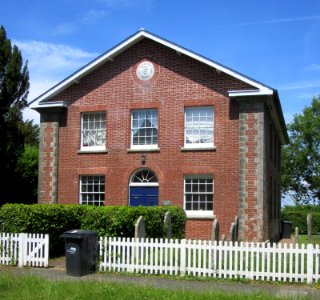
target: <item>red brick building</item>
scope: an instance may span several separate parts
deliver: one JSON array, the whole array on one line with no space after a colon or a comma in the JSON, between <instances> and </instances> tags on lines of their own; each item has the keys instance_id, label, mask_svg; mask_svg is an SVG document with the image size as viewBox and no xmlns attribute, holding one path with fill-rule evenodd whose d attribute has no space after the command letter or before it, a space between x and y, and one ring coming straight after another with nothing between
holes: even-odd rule
<instances>
[{"instance_id":1,"label":"red brick building","mask_svg":"<svg viewBox=\"0 0 320 300\"><path fill-rule=\"evenodd\" d=\"M288 140L285 124L277 91L211 60L143 30L141 30L105 53L40 96L31 103L31 107L41 114L41 130L39 176L39 203L73 203L103 205L173 205L183 207L187 213L186 237L193 238L210 239L212 234L212 223L215 218L219 221L220 233L228 237L232 222L238 217L239 239L260 241L279 238L280 224L280 149Z\"/></svg>"}]
</instances>

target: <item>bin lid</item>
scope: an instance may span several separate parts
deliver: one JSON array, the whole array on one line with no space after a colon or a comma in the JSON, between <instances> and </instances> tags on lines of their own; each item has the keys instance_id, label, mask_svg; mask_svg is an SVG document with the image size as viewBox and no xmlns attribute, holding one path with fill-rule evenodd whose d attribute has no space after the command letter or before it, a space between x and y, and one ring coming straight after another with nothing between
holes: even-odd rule
<instances>
[{"instance_id":1,"label":"bin lid","mask_svg":"<svg viewBox=\"0 0 320 300\"><path fill-rule=\"evenodd\" d=\"M77 229L75 230L70 230L65 232L60 236L63 238L83 239L84 238L90 236L96 236L98 235L96 231L84 230Z\"/></svg>"},{"instance_id":2,"label":"bin lid","mask_svg":"<svg viewBox=\"0 0 320 300\"><path fill-rule=\"evenodd\" d=\"M283 220L282 223L288 224L292 224L292 222L287 220Z\"/></svg>"}]
</instances>

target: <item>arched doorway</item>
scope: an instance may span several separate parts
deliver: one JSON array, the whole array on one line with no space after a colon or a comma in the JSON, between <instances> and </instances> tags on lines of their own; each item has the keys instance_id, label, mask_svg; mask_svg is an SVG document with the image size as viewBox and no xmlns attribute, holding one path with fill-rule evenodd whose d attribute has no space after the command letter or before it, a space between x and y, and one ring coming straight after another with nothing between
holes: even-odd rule
<instances>
[{"instance_id":1,"label":"arched doorway","mask_svg":"<svg viewBox=\"0 0 320 300\"><path fill-rule=\"evenodd\" d=\"M129 184L129 206L138 206L140 205L145 206L158 206L158 187L159 189L158 179L155 173L151 170L147 168L138 169L131 177Z\"/></svg>"}]
</instances>

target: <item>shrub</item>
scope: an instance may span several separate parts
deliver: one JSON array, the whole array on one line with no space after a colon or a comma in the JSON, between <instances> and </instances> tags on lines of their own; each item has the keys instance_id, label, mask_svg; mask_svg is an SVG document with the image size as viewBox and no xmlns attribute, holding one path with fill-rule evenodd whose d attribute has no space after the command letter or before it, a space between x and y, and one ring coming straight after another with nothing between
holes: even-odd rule
<instances>
[{"instance_id":1,"label":"shrub","mask_svg":"<svg viewBox=\"0 0 320 300\"><path fill-rule=\"evenodd\" d=\"M0 212L0 230L4 232L41 233L50 233L50 256L63 254L64 250L64 241L59 237L62 233L68 230L80 227L80 221L83 210L81 206L73 205L54 205L46 204L40 205L36 204L32 205L18 204L7 204L2 206Z\"/></svg>"},{"instance_id":2,"label":"shrub","mask_svg":"<svg viewBox=\"0 0 320 300\"><path fill-rule=\"evenodd\" d=\"M147 237L164 237L166 230L163 220L166 212L170 211L172 215L172 238L184 238L184 233L186 217L183 209L176 207L142 207L112 206L104 207L73 205L43 204L28 205L20 204L5 204L0 210L0 231L5 232L44 233L49 233L50 237L50 257L61 255L64 251L64 240L60 237L63 232L74 229L96 230L100 236L107 236L130 237L134 237L134 225L139 216L143 216L145 220Z\"/></svg>"},{"instance_id":3,"label":"shrub","mask_svg":"<svg viewBox=\"0 0 320 300\"><path fill-rule=\"evenodd\" d=\"M147 237L164 237L166 229L163 222L166 211L170 211L172 216L172 238L184 238L184 234L186 218L185 213L182 208L172 207L133 207L121 206L93 207L87 206L86 210L81 223L81 228L85 229L98 231L99 235L102 236L134 237L134 225L139 216L143 216L145 221Z\"/></svg>"},{"instance_id":4,"label":"shrub","mask_svg":"<svg viewBox=\"0 0 320 300\"><path fill-rule=\"evenodd\" d=\"M302 234L307 234L307 217L308 213L312 213L312 232L313 234L318 233L320 232L320 206L312 205L306 205L304 206L287 206L283 208L281 216L282 220L287 220L291 222L292 222L292 224L291 231L294 232L295 227L299 227L299 233Z\"/></svg>"}]
</instances>

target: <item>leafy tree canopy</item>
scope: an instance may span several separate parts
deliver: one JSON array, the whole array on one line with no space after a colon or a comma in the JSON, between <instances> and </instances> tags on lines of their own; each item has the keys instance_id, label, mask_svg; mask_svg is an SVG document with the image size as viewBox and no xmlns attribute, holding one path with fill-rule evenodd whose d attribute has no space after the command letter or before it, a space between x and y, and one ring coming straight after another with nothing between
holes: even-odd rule
<instances>
[{"instance_id":1,"label":"leafy tree canopy","mask_svg":"<svg viewBox=\"0 0 320 300\"><path fill-rule=\"evenodd\" d=\"M37 126L32 124L32 121L24 122L22 118L22 111L27 105L27 99L29 88L29 75L27 66L27 62L23 63L21 52L16 45L11 46L11 41L7 37L4 26L0 26L0 158L0 180L1 184L0 195L0 205L9 202L25 202L24 198L30 185L35 180L30 178L26 179L32 170L27 170L32 165L34 170L34 159L36 156L35 152L29 148L24 149L26 144L36 147L38 138L38 130ZM34 191L34 186L31 190Z\"/></svg>"},{"instance_id":2,"label":"leafy tree canopy","mask_svg":"<svg viewBox=\"0 0 320 300\"><path fill-rule=\"evenodd\" d=\"M311 106L309 106L304 109L302 114L295 115L293 121L287 125L290 137L290 144L285 147L282 152L282 184L283 192L291 195L296 204L316 203L320 204L320 97L315 97L312 101Z\"/></svg>"}]
</instances>

